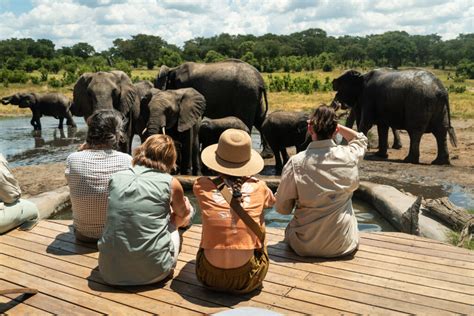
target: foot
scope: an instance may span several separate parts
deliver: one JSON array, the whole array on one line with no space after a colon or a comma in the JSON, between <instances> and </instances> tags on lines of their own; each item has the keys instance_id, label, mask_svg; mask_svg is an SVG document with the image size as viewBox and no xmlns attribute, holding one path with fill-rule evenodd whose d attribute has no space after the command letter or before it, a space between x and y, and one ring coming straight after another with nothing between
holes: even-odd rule
<instances>
[{"instance_id":1,"label":"foot","mask_svg":"<svg viewBox=\"0 0 474 316\"><path fill-rule=\"evenodd\" d=\"M436 165L450 165L450 162L449 157L442 158L438 157L436 159L431 162L431 164Z\"/></svg>"},{"instance_id":2,"label":"foot","mask_svg":"<svg viewBox=\"0 0 474 316\"><path fill-rule=\"evenodd\" d=\"M260 154L263 159L271 158L275 157L274 156L273 152L269 149L264 149Z\"/></svg>"},{"instance_id":3,"label":"foot","mask_svg":"<svg viewBox=\"0 0 474 316\"><path fill-rule=\"evenodd\" d=\"M386 159L388 158L388 154L386 152L378 151L375 153L374 154L375 156Z\"/></svg>"},{"instance_id":4,"label":"foot","mask_svg":"<svg viewBox=\"0 0 474 316\"><path fill-rule=\"evenodd\" d=\"M402 148L402 144L400 143L394 143L392 147L394 149L401 149Z\"/></svg>"},{"instance_id":5,"label":"foot","mask_svg":"<svg viewBox=\"0 0 474 316\"><path fill-rule=\"evenodd\" d=\"M407 163L418 164L419 164L419 158L416 158L412 156L408 155L408 156L404 158L403 162Z\"/></svg>"}]
</instances>

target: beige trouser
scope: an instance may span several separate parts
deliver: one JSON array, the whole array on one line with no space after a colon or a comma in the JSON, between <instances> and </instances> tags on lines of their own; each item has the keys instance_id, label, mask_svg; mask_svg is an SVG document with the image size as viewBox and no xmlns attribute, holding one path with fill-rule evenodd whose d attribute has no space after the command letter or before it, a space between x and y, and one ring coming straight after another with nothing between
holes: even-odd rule
<instances>
[{"instance_id":1,"label":"beige trouser","mask_svg":"<svg viewBox=\"0 0 474 316\"><path fill-rule=\"evenodd\" d=\"M35 204L27 200L20 199L13 203L9 204L5 204L0 201L0 234L8 231L20 225L26 221L38 218L39 215L38 210Z\"/></svg>"}]
</instances>

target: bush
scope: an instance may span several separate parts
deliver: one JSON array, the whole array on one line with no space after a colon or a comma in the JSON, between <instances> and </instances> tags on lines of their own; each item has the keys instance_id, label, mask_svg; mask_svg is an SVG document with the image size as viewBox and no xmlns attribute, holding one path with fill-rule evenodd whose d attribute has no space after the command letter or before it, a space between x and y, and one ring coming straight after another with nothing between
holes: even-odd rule
<instances>
[{"instance_id":1,"label":"bush","mask_svg":"<svg viewBox=\"0 0 474 316\"><path fill-rule=\"evenodd\" d=\"M43 67L39 69L40 75L41 73L40 81L43 82L47 81L48 79L48 71L44 68Z\"/></svg>"},{"instance_id":2,"label":"bush","mask_svg":"<svg viewBox=\"0 0 474 316\"><path fill-rule=\"evenodd\" d=\"M40 83L40 78L36 76L32 76L30 77L32 84L39 85Z\"/></svg>"},{"instance_id":3,"label":"bush","mask_svg":"<svg viewBox=\"0 0 474 316\"><path fill-rule=\"evenodd\" d=\"M0 81L7 85L6 86L10 83L24 83L28 82L29 78L29 77L25 71L21 70L15 70L13 71L5 68L1 70L0 75Z\"/></svg>"},{"instance_id":4,"label":"bush","mask_svg":"<svg viewBox=\"0 0 474 316\"><path fill-rule=\"evenodd\" d=\"M75 83L77 81L78 77L76 73L74 72L66 71L65 73L64 71L63 77L61 81L62 81L62 86L64 86Z\"/></svg>"},{"instance_id":5,"label":"bush","mask_svg":"<svg viewBox=\"0 0 474 316\"><path fill-rule=\"evenodd\" d=\"M322 83L316 78L312 75L297 76L293 78L288 72L283 77L276 75L268 75L268 85L269 91L276 92L287 91L293 93L302 93L308 95L317 91L332 91L332 84L329 77L326 77L324 83Z\"/></svg>"},{"instance_id":6,"label":"bush","mask_svg":"<svg viewBox=\"0 0 474 316\"><path fill-rule=\"evenodd\" d=\"M130 64L127 61L123 60L121 61L120 61L115 64L115 68L124 72L130 77L131 77L132 68Z\"/></svg>"},{"instance_id":7,"label":"bush","mask_svg":"<svg viewBox=\"0 0 474 316\"><path fill-rule=\"evenodd\" d=\"M63 86L61 81L55 78L51 78L48 82L48 85L54 88L59 88Z\"/></svg>"},{"instance_id":8,"label":"bush","mask_svg":"<svg viewBox=\"0 0 474 316\"><path fill-rule=\"evenodd\" d=\"M466 90L466 86L456 86L452 84L448 87L448 92L453 93L464 93Z\"/></svg>"},{"instance_id":9,"label":"bush","mask_svg":"<svg viewBox=\"0 0 474 316\"><path fill-rule=\"evenodd\" d=\"M456 76L462 77L464 76L470 79L474 79L474 62L470 62L467 60L463 60L456 68Z\"/></svg>"},{"instance_id":10,"label":"bush","mask_svg":"<svg viewBox=\"0 0 474 316\"><path fill-rule=\"evenodd\" d=\"M331 72L333 70L334 66L332 63L332 62L327 61L323 64L322 69L325 72Z\"/></svg>"}]
</instances>

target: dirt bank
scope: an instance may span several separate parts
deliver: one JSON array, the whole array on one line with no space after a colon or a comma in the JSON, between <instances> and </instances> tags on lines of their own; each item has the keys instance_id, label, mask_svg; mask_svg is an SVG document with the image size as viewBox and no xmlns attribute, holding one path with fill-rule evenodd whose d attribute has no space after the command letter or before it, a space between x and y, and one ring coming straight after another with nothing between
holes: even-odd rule
<instances>
[{"instance_id":1,"label":"dirt bank","mask_svg":"<svg viewBox=\"0 0 474 316\"><path fill-rule=\"evenodd\" d=\"M371 153L376 152L375 148L371 149L362 164L360 172L361 179L374 182L392 185L398 188L417 195L422 195L427 198L445 196L453 190L458 190L474 196L474 120L452 120L458 139L458 147L454 148L449 144L452 166L436 166L428 164L436 157L436 140L431 134L424 135L421 142L420 155L421 164L417 165L401 163L401 160L407 155L409 144L409 139L406 132L401 133L403 148L399 150L389 149L389 159L383 161L371 160ZM61 163L14 168L13 172L19 181L25 196L36 194L66 185L64 174L65 165ZM273 158L266 160L267 166L264 172L272 173ZM375 147L377 143L376 130L372 130L371 144ZM393 143L390 138L389 144Z\"/></svg>"}]
</instances>

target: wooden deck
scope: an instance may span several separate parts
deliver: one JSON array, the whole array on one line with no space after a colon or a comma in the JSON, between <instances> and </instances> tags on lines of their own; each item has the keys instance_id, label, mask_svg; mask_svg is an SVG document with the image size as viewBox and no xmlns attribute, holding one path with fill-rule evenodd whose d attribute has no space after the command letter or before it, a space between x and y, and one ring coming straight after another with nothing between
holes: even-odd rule
<instances>
[{"instance_id":1,"label":"wooden deck","mask_svg":"<svg viewBox=\"0 0 474 316\"><path fill-rule=\"evenodd\" d=\"M200 237L200 226L196 225L185 233L183 246L174 279L158 285L135 287L113 287L106 285L100 276L97 266L98 251L92 246L77 242L71 232L71 221L42 221L31 231L27 232L15 230L0 237L0 289L23 287L37 288L39 293L30 297L19 295L0 296L0 313L15 314L121 314L185 314L212 313L226 309L247 306L264 308L285 314L451 314L455 313L474 314L474 252L433 241L400 233L363 233L360 248L354 258L343 260L325 260L297 257L282 241L283 230L268 229L268 248L271 260L271 265L261 292L253 295L234 296L211 292L201 287L194 274L194 260Z\"/></svg>"}]
</instances>

